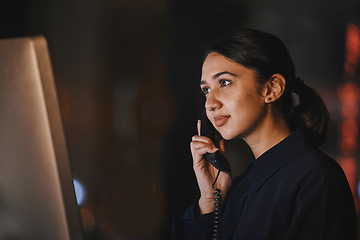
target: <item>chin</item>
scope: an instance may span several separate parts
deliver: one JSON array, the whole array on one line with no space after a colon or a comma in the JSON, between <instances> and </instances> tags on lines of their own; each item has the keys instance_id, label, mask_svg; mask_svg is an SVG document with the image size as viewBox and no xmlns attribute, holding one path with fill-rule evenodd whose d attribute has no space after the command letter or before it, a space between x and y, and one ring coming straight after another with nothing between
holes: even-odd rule
<instances>
[{"instance_id":1,"label":"chin","mask_svg":"<svg viewBox=\"0 0 360 240\"><path fill-rule=\"evenodd\" d=\"M234 129L230 129L222 128L224 129L219 128L221 129L217 129L224 140L229 140L238 139L243 137L243 134L241 130L239 128L238 130L240 131L234 131Z\"/></svg>"},{"instance_id":2,"label":"chin","mask_svg":"<svg viewBox=\"0 0 360 240\"><path fill-rule=\"evenodd\" d=\"M236 138L236 134L235 136L234 134L230 132L222 131L220 130L219 132L223 139L226 140L231 140L235 138Z\"/></svg>"}]
</instances>

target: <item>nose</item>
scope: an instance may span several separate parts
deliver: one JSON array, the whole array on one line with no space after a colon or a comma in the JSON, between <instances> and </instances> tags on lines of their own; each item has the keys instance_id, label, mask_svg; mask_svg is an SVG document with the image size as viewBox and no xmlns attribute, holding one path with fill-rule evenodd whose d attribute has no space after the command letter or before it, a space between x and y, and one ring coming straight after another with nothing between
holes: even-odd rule
<instances>
[{"instance_id":1,"label":"nose","mask_svg":"<svg viewBox=\"0 0 360 240\"><path fill-rule=\"evenodd\" d=\"M217 97L215 93L212 92L208 94L206 98L205 107L207 111L215 111L217 109L221 108L222 104Z\"/></svg>"}]
</instances>

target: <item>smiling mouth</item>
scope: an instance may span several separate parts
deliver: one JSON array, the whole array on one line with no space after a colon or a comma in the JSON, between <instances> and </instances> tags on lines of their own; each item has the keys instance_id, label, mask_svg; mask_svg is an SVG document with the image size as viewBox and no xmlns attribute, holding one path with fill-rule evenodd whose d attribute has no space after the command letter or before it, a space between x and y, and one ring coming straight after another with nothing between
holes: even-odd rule
<instances>
[{"instance_id":1,"label":"smiling mouth","mask_svg":"<svg viewBox=\"0 0 360 240\"><path fill-rule=\"evenodd\" d=\"M220 127L226 124L226 123L230 117L229 115L223 115L221 116L215 116L214 118L216 127Z\"/></svg>"}]
</instances>

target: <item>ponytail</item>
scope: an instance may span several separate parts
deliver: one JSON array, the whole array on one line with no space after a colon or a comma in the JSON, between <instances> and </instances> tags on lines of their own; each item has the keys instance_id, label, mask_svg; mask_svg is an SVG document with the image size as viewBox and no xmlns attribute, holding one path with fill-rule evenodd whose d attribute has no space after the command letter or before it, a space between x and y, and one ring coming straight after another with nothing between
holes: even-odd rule
<instances>
[{"instance_id":1,"label":"ponytail","mask_svg":"<svg viewBox=\"0 0 360 240\"><path fill-rule=\"evenodd\" d=\"M298 95L298 105L293 106L292 110L288 113L289 123L292 128L304 127L311 130L318 135L319 144L321 144L326 140L328 132L328 128L330 121L330 116L327 108L321 97L317 94L315 90L308 86L304 84L304 82L297 78L295 80L292 92Z\"/></svg>"}]
</instances>

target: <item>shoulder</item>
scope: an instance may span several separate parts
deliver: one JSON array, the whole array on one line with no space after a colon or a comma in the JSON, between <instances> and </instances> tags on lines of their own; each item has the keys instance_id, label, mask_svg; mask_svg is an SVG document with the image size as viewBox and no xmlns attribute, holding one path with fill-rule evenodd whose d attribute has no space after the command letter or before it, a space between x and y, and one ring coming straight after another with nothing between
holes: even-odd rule
<instances>
[{"instance_id":1,"label":"shoulder","mask_svg":"<svg viewBox=\"0 0 360 240\"><path fill-rule=\"evenodd\" d=\"M288 177L298 180L303 185L308 185L314 187L325 188L329 190L333 190L343 192L350 192L349 185L345 174L343 170L339 164L333 159L323 152L316 147L308 149L289 162L289 164L283 169L289 173L293 173L294 175Z\"/></svg>"},{"instance_id":2,"label":"shoulder","mask_svg":"<svg viewBox=\"0 0 360 240\"><path fill-rule=\"evenodd\" d=\"M328 221L332 221L335 219L342 219L346 222L353 224L355 217L355 209L353 197L350 187L345 174L340 165L333 159L317 148L310 148L289 163L289 167L294 171L298 168L294 183L296 183L296 199L301 202L313 205L318 201L320 209L322 204L328 211Z\"/></svg>"},{"instance_id":3,"label":"shoulder","mask_svg":"<svg viewBox=\"0 0 360 240\"><path fill-rule=\"evenodd\" d=\"M315 174L319 174L329 176L335 175L345 176L343 171L340 165L333 159L323 152L317 147L313 147L308 149L299 155L289 162L289 167L294 167L298 169L299 173L308 174L310 173Z\"/></svg>"}]
</instances>

